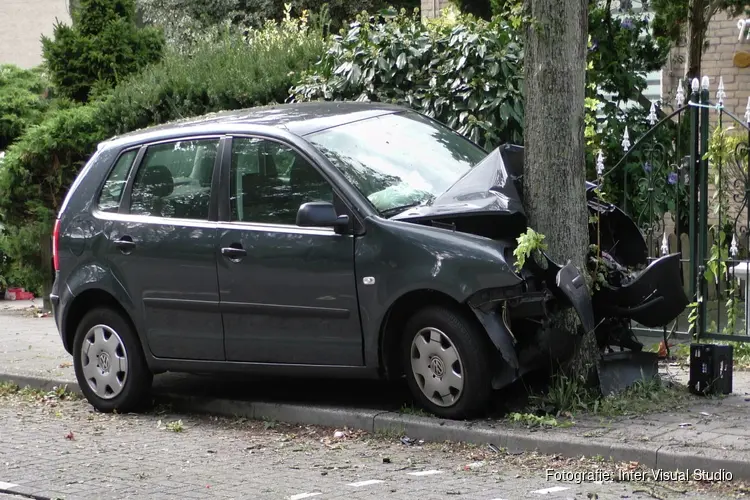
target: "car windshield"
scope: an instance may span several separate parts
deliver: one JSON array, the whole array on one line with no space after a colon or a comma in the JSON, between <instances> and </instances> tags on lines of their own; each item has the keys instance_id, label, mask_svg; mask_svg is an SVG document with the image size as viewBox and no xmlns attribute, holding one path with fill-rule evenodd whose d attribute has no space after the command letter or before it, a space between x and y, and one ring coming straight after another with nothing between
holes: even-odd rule
<instances>
[{"instance_id":1,"label":"car windshield","mask_svg":"<svg viewBox=\"0 0 750 500\"><path fill-rule=\"evenodd\" d=\"M412 206L429 204L487 156L485 151L465 138L439 123L414 112L403 112L354 122L324 130L307 136L308 140L319 149L374 206L383 215L391 216Z\"/></svg>"}]
</instances>

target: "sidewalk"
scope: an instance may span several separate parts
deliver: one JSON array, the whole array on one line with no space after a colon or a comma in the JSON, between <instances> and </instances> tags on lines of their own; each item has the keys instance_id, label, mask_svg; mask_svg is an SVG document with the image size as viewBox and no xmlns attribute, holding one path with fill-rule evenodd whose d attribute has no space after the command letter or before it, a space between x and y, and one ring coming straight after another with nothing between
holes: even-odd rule
<instances>
[{"instance_id":1,"label":"sidewalk","mask_svg":"<svg viewBox=\"0 0 750 500\"><path fill-rule=\"evenodd\" d=\"M210 377L167 374L155 377L154 391L160 402L168 402L177 410L281 421L290 423L355 428L371 432L399 432L412 438L430 441L464 441L485 446L491 444L511 452L530 451L574 457L582 455L620 461L636 461L646 466L668 470L700 469L714 473L722 469L732 473L735 479L750 480L750 372L734 372L734 393L724 398L694 398L683 408L665 408L663 412L639 416L608 419L592 416L576 416L574 426L529 429L501 420L457 422L399 412L405 399L402 387L370 382L277 380L272 385L239 377L218 379ZM64 382L77 389L70 357L62 347L52 318L39 318L25 310L5 311L0 301L0 379L47 388ZM670 366L666 375L684 383L689 378L685 370Z\"/></svg>"}]
</instances>

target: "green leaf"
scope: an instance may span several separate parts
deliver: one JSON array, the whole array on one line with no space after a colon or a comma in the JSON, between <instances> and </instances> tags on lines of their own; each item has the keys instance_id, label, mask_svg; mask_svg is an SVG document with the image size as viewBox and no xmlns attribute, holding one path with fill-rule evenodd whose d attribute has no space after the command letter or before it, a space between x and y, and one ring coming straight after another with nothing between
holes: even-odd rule
<instances>
[{"instance_id":1,"label":"green leaf","mask_svg":"<svg viewBox=\"0 0 750 500\"><path fill-rule=\"evenodd\" d=\"M402 70L405 66L407 61L406 54L403 52L398 55L398 57L396 63L397 68Z\"/></svg>"}]
</instances>

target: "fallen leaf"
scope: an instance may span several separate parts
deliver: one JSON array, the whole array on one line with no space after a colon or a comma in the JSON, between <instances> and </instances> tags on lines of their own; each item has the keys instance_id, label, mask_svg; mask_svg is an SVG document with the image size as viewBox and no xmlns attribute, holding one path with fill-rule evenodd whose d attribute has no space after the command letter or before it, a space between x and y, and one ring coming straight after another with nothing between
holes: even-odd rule
<instances>
[{"instance_id":1,"label":"fallen leaf","mask_svg":"<svg viewBox=\"0 0 750 500\"><path fill-rule=\"evenodd\" d=\"M71 440L75 440L75 437L73 432L71 430L65 437L66 439Z\"/></svg>"}]
</instances>

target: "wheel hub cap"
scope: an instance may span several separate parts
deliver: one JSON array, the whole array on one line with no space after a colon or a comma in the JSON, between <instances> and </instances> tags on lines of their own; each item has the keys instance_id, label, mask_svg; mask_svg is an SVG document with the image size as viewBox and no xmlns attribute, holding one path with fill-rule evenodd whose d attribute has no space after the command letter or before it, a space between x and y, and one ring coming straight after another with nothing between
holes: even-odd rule
<instances>
[{"instance_id":1,"label":"wheel hub cap","mask_svg":"<svg viewBox=\"0 0 750 500\"><path fill-rule=\"evenodd\" d=\"M442 378L444 374L445 370L445 366L443 360L438 356L433 356L429 362L429 367L433 375L437 377Z\"/></svg>"},{"instance_id":2,"label":"wheel hub cap","mask_svg":"<svg viewBox=\"0 0 750 500\"><path fill-rule=\"evenodd\" d=\"M107 325L96 325L86 333L81 347L80 366L81 375L90 389L94 392L97 397L104 399L113 399L121 393L127 380L129 366L127 353L124 342L116 331Z\"/></svg>"},{"instance_id":3,"label":"wheel hub cap","mask_svg":"<svg viewBox=\"0 0 750 500\"><path fill-rule=\"evenodd\" d=\"M97 355L99 367L101 371L102 375L108 374L110 370L110 357L108 353L104 352L100 352L98 356Z\"/></svg>"},{"instance_id":4,"label":"wheel hub cap","mask_svg":"<svg viewBox=\"0 0 750 500\"><path fill-rule=\"evenodd\" d=\"M423 394L433 403L442 407L449 407L455 405L462 395L464 383L463 372L463 364L457 349L446 334L435 328L425 328L417 332L412 342L410 355L411 361L412 375Z\"/></svg>"}]
</instances>

